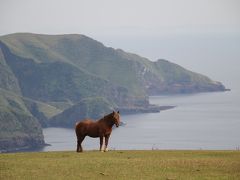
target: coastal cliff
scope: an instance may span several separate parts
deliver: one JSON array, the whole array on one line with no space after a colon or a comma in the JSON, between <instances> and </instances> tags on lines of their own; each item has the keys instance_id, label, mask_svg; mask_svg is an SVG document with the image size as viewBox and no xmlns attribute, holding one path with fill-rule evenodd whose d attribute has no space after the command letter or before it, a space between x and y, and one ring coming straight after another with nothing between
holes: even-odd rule
<instances>
[{"instance_id":1,"label":"coastal cliff","mask_svg":"<svg viewBox=\"0 0 240 180\"><path fill-rule=\"evenodd\" d=\"M104 46L102 43L83 35L74 34L66 35L45 35L26 33L17 33L0 37L0 122L1 126L0 141L0 150L22 147L35 147L44 145L42 131L42 127L54 126L69 127L73 127L76 121L86 117L93 118L97 118L115 109L121 110L123 114L150 112L158 112L163 108L172 108L170 107L159 107L149 104L149 95L176 94L221 91L226 91L224 85L205 76L197 73L192 72L176 64L170 62L166 60L160 59L154 62L138 55L126 52L122 50Z\"/></svg>"}]
</instances>

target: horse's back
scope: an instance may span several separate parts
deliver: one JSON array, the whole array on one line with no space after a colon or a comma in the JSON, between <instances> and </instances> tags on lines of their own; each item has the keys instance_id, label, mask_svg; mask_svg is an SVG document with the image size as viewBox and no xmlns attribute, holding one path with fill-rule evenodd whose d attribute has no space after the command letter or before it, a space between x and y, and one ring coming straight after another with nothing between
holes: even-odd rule
<instances>
[{"instance_id":1,"label":"horse's back","mask_svg":"<svg viewBox=\"0 0 240 180\"><path fill-rule=\"evenodd\" d=\"M84 124L89 124L95 122L93 120L89 119L83 119L83 120L76 122L76 127Z\"/></svg>"},{"instance_id":2,"label":"horse's back","mask_svg":"<svg viewBox=\"0 0 240 180\"><path fill-rule=\"evenodd\" d=\"M75 131L76 130L81 127L84 126L86 126L90 124L94 123L94 121L90 119L85 119L83 120L82 120L76 123L75 127Z\"/></svg>"},{"instance_id":3,"label":"horse's back","mask_svg":"<svg viewBox=\"0 0 240 180\"><path fill-rule=\"evenodd\" d=\"M77 135L80 134L85 134L88 129L88 127L95 123L93 120L89 119L84 119L84 120L77 122L75 126L75 131Z\"/></svg>"},{"instance_id":4,"label":"horse's back","mask_svg":"<svg viewBox=\"0 0 240 180\"><path fill-rule=\"evenodd\" d=\"M99 132L100 134L101 129L99 125L98 121L95 121L90 119L86 119L82 121L80 121L80 122L76 124L76 128L75 129L77 137L86 136L95 137L99 137Z\"/></svg>"}]
</instances>

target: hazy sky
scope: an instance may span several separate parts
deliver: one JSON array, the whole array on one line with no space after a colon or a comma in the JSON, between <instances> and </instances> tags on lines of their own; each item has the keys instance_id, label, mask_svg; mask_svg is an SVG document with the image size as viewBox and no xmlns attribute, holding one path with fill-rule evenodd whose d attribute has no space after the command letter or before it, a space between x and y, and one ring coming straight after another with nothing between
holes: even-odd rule
<instances>
[{"instance_id":1,"label":"hazy sky","mask_svg":"<svg viewBox=\"0 0 240 180\"><path fill-rule=\"evenodd\" d=\"M238 80L240 77L239 70L240 62L240 0L0 0L0 35L3 35L18 32L27 32L49 34L67 34L71 33L84 34L104 43L105 45L136 53L152 60L160 58L164 58L190 69L210 76L220 81L224 80L227 84L229 80L234 78Z\"/></svg>"},{"instance_id":2,"label":"hazy sky","mask_svg":"<svg viewBox=\"0 0 240 180\"><path fill-rule=\"evenodd\" d=\"M67 33L76 33L97 36L161 36L174 33L201 33L212 32L216 33L229 32L231 33L240 31L240 0L0 0L0 35L18 32L28 32L52 34Z\"/></svg>"}]
</instances>

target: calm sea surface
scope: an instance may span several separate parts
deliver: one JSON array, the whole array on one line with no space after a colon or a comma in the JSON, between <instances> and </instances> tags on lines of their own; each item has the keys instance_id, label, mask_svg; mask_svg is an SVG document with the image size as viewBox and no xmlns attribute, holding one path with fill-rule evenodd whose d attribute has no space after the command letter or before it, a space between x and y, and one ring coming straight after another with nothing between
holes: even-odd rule
<instances>
[{"instance_id":1,"label":"calm sea surface","mask_svg":"<svg viewBox=\"0 0 240 180\"><path fill-rule=\"evenodd\" d=\"M121 120L127 125L115 129L112 133L109 144L109 149L124 149L128 150L143 149L194 149L222 150L229 149L240 149L240 92L237 90L233 90L229 92L205 93L190 95L162 96L155 96L150 98L151 103L159 105L176 105L176 108L159 112L161 113L153 113L121 116ZM47 128L43 130L46 143L51 144L51 146L47 146L41 151L51 151L74 150L76 149L76 137L73 129L57 128ZM99 149L99 139L97 139L86 137L83 143L83 148L86 150Z\"/></svg>"}]
</instances>

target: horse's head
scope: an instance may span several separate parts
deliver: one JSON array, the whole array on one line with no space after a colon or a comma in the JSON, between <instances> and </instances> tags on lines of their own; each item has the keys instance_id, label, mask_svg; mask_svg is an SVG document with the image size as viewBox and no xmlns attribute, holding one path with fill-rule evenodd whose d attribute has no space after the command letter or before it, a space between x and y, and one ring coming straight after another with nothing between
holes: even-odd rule
<instances>
[{"instance_id":1,"label":"horse's head","mask_svg":"<svg viewBox=\"0 0 240 180\"><path fill-rule=\"evenodd\" d=\"M115 127L119 127L120 123L120 115L119 111L117 112L113 111L112 116L113 116L114 124L117 126Z\"/></svg>"}]
</instances>

